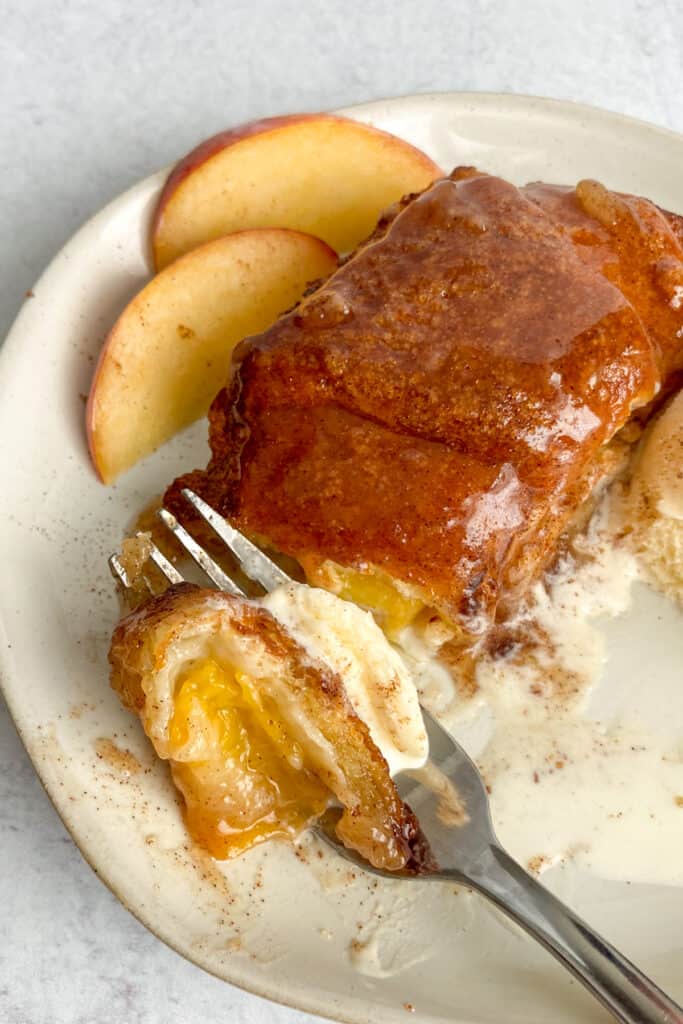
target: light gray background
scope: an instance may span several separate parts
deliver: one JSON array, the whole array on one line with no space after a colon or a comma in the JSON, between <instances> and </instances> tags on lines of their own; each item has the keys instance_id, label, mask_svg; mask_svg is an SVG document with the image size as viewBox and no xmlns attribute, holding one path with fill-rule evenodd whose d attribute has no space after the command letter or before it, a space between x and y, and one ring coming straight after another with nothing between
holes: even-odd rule
<instances>
[{"instance_id":1,"label":"light gray background","mask_svg":"<svg viewBox=\"0 0 683 1024\"><path fill-rule=\"evenodd\" d=\"M267 114L330 108L378 97L432 90L486 90L519 92L585 101L683 131L683 4L677 0L493 0L438 2L434 0L318 0L193 0L0 0L0 338L6 333L25 293L55 252L84 220L118 193L223 127ZM4 708L0 707L0 1021L10 1024L303 1024L313 1018L258 1000L204 974L159 943L122 908L85 865L41 789Z\"/></svg>"}]
</instances>

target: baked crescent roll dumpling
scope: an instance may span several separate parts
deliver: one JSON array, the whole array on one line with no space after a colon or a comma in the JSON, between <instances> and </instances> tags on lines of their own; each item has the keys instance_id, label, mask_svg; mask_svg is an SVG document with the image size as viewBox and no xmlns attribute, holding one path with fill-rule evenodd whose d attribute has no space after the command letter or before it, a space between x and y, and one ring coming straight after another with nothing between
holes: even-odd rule
<instances>
[{"instance_id":1,"label":"baked crescent roll dumpling","mask_svg":"<svg viewBox=\"0 0 683 1024\"><path fill-rule=\"evenodd\" d=\"M681 221L644 199L612 193L596 182L581 182L574 190L537 184L522 189L471 168L461 168L389 211L373 235L334 274L266 332L243 343L236 353L232 381L215 399L210 414L210 466L175 483L165 500L181 518L189 514L179 488L188 484L247 534L298 560L310 580L376 610L394 632L427 607L467 635L479 635L514 604L556 554L560 535L580 516L596 486L620 467L625 447L618 433L639 408L646 411L683 362L683 258Z\"/></svg>"},{"instance_id":2,"label":"baked crescent roll dumpling","mask_svg":"<svg viewBox=\"0 0 683 1024\"><path fill-rule=\"evenodd\" d=\"M364 722L356 715L339 675L301 646L265 607L226 594L181 584L158 596L122 620L114 632L110 650L111 682L125 705L137 712L158 755L170 763L173 778L184 799L186 820L191 835L216 858L231 857L268 838L293 838L336 801L344 809L336 826L339 837L378 868L419 871L430 857L413 815L399 797L386 762Z\"/></svg>"}]
</instances>

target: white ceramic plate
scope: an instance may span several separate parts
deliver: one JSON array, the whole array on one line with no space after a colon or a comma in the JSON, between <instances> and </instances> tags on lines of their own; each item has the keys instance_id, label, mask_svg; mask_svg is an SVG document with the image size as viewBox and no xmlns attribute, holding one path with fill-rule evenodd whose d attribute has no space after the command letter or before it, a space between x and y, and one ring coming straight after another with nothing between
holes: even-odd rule
<instances>
[{"instance_id":1,"label":"white ceramic plate","mask_svg":"<svg viewBox=\"0 0 683 1024\"><path fill-rule=\"evenodd\" d=\"M98 484L88 462L83 425L83 402L99 347L117 312L149 275L146 236L150 214L163 179L161 172L122 195L79 231L41 278L15 324L0 357L0 433L3 503L0 531L0 667L6 699L34 764L59 812L88 861L133 913L175 949L218 976L272 999L348 1021L397 1021L414 1008L413 1020L539 1024L600 1020L605 1016L548 956L471 895L430 883L402 884L358 876L308 841L298 852L275 844L246 856L221 871L189 848L167 772L153 757L139 727L107 686L106 649L117 608L105 561L131 516L179 472L206 461L205 424L199 424L108 489ZM571 183L596 176L613 188L645 194L669 209L683 211L683 137L609 113L557 102L513 96L456 94L401 98L357 107L345 112L397 134L422 147L444 167L469 162L519 182L536 179ZM628 886L591 877L570 866L547 873L544 880L677 997L683 996L683 891L651 886ZM602 686L618 705L621 693L649 689L651 718L669 721L681 641L681 616L653 598L643 595L629 619L613 625L614 667ZM131 755L117 758L111 742Z\"/></svg>"}]
</instances>

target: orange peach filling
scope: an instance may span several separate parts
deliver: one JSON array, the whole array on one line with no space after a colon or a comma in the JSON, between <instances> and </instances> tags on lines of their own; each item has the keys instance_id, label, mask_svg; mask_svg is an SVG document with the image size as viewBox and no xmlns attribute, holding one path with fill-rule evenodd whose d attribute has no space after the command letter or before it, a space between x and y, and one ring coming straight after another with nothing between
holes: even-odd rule
<instances>
[{"instance_id":1,"label":"orange peach filling","mask_svg":"<svg viewBox=\"0 0 683 1024\"><path fill-rule=\"evenodd\" d=\"M314 572L314 578L310 581L329 590L338 596L372 612L380 626L391 640L405 627L410 624L417 615L425 606L423 601L418 598L402 593L388 575L376 569L366 572L346 567L327 561Z\"/></svg>"},{"instance_id":2,"label":"orange peach filling","mask_svg":"<svg viewBox=\"0 0 683 1024\"><path fill-rule=\"evenodd\" d=\"M253 845L273 837L293 837L327 808L331 793L311 769L302 746L291 737L270 701L258 693L251 678L210 658L197 663L179 679L169 731L173 778L185 798L187 826L193 838L218 859L234 856ZM184 750L201 751L199 760L179 760Z\"/></svg>"}]
</instances>

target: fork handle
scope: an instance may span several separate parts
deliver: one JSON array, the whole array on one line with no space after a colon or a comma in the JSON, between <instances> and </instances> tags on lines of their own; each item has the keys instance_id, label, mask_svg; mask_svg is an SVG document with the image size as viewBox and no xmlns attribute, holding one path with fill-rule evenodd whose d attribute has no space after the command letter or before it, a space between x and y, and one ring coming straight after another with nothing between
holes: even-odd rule
<instances>
[{"instance_id":1,"label":"fork handle","mask_svg":"<svg viewBox=\"0 0 683 1024\"><path fill-rule=\"evenodd\" d=\"M530 875L498 845L491 845L475 873L468 873L468 882L537 939L587 987L618 1021L628 1024L683 1024L683 1010L632 963L594 931L571 910Z\"/></svg>"}]
</instances>

